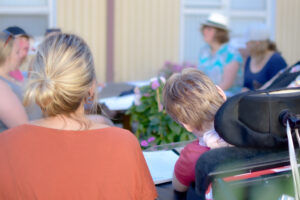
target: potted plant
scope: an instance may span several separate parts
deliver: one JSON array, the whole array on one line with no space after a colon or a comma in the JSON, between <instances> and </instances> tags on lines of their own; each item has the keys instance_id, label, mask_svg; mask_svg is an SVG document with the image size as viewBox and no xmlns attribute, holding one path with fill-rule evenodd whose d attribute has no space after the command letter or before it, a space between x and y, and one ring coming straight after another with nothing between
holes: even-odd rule
<instances>
[{"instance_id":1,"label":"potted plant","mask_svg":"<svg viewBox=\"0 0 300 200\"><path fill-rule=\"evenodd\" d=\"M134 130L133 131L137 137L140 141L142 147L145 148L155 145L177 142L185 141L189 140L194 139L194 136L174 121L166 112L163 107L162 102L162 91L166 80L162 75L157 78L155 78L150 81L150 84L139 88L135 88L135 92L136 98L134 103L131 107L126 113L126 114L130 115L131 123ZM172 64L168 62L160 73L160 74L165 75L168 77L174 72L178 72L187 67L187 65L178 65Z\"/></svg>"}]
</instances>

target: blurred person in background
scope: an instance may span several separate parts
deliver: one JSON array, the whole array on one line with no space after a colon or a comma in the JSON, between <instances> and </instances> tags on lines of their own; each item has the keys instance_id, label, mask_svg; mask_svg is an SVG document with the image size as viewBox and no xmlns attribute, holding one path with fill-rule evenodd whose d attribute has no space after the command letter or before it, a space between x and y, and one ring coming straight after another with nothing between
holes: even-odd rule
<instances>
[{"instance_id":1,"label":"blurred person in background","mask_svg":"<svg viewBox=\"0 0 300 200\"><path fill-rule=\"evenodd\" d=\"M137 139L134 134L126 130L95 121L84 113L84 104L90 101L96 101L96 78L93 58L90 50L86 43L78 36L69 34L55 34L46 38L39 47L33 63L33 72L30 77L25 97L25 103L32 101L39 105L45 114L45 118L8 130L0 135L0 196L4 199L84 199L95 200L101 199L144 200L154 200L157 196L155 187Z\"/></svg>"},{"instance_id":2,"label":"blurred person in background","mask_svg":"<svg viewBox=\"0 0 300 200\"><path fill-rule=\"evenodd\" d=\"M50 28L46 29L44 36L45 37L55 34L60 33L62 33L60 28Z\"/></svg>"},{"instance_id":3,"label":"blurred person in background","mask_svg":"<svg viewBox=\"0 0 300 200\"><path fill-rule=\"evenodd\" d=\"M287 67L287 64L276 48L276 44L269 39L270 35L268 30L265 24L257 24L254 26L249 27L247 34L247 49L250 54L245 63L244 76L244 91L249 90L253 90L258 89L275 76L278 72Z\"/></svg>"},{"instance_id":4,"label":"blurred person in background","mask_svg":"<svg viewBox=\"0 0 300 200\"><path fill-rule=\"evenodd\" d=\"M19 68L24 62L26 60L30 45L30 36L21 28L17 26L13 26L6 28L4 31L11 33L14 37L14 43L13 48L15 48L18 56L17 57L17 63L18 63L16 68L10 72L10 76L14 78L15 80L19 82L23 82L24 81L24 77L22 73Z\"/></svg>"},{"instance_id":5,"label":"blurred person in background","mask_svg":"<svg viewBox=\"0 0 300 200\"><path fill-rule=\"evenodd\" d=\"M201 49L200 53L199 64L198 68L202 71L217 85L224 90L227 96L230 96L241 91L242 87L242 69L241 69L243 60L239 52L232 47L228 44L229 40L229 28L228 19L224 16L218 13L212 13L205 22L202 24L201 31L204 40L207 44Z\"/></svg>"},{"instance_id":6,"label":"blurred person in background","mask_svg":"<svg viewBox=\"0 0 300 200\"><path fill-rule=\"evenodd\" d=\"M20 86L16 82L9 74L11 70L16 68L18 64L17 60L17 53L13 49L13 44L14 42L13 35L8 32L0 32L0 89L1 93L0 104L0 132L13 127L26 123L28 119L25 109L22 104L23 96L23 92Z\"/></svg>"}]
</instances>

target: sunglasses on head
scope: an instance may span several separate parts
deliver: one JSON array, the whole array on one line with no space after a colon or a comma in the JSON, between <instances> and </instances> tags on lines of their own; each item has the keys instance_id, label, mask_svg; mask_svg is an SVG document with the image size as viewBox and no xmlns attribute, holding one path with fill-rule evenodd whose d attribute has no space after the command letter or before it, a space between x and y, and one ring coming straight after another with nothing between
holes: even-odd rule
<instances>
[{"instance_id":1,"label":"sunglasses on head","mask_svg":"<svg viewBox=\"0 0 300 200\"><path fill-rule=\"evenodd\" d=\"M8 43L8 42L14 38L14 36L9 32L5 30L1 32L0 33L0 38L3 42L4 40L4 48Z\"/></svg>"}]
</instances>

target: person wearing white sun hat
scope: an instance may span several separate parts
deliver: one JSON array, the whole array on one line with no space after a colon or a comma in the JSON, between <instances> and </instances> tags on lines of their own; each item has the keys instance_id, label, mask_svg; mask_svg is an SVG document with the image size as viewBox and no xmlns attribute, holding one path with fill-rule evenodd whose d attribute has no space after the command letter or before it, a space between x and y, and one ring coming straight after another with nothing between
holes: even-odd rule
<instances>
[{"instance_id":1,"label":"person wearing white sun hat","mask_svg":"<svg viewBox=\"0 0 300 200\"><path fill-rule=\"evenodd\" d=\"M206 20L202 25L203 25L219 28L224 29L229 31L229 24L228 20L224 15L217 13L212 13Z\"/></svg>"},{"instance_id":2,"label":"person wearing white sun hat","mask_svg":"<svg viewBox=\"0 0 300 200\"><path fill-rule=\"evenodd\" d=\"M201 49L200 53L199 64L198 68L202 71L217 85L221 87L225 91L228 96L235 94L241 91L242 85L242 69L241 69L243 61L241 56L237 50L232 47L228 44L229 40L229 23L228 19L224 15L217 13L212 13L201 26L201 32L206 45Z\"/></svg>"},{"instance_id":3,"label":"person wearing white sun hat","mask_svg":"<svg viewBox=\"0 0 300 200\"><path fill-rule=\"evenodd\" d=\"M253 90L258 89L267 82L273 77L280 71L285 68L287 65L284 59L278 52L275 43L269 40L270 34L268 29L266 25L262 23L258 23L251 26L250 25L246 34L247 42L247 49L251 55L247 59L245 63L244 78L244 90Z\"/></svg>"}]
</instances>

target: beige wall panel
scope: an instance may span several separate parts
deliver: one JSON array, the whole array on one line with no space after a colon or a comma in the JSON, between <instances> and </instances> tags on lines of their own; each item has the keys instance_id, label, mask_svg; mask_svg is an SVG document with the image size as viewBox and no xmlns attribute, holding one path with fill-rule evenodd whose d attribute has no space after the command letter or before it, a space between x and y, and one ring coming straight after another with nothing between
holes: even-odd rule
<instances>
[{"instance_id":1,"label":"beige wall panel","mask_svg":"<svg viewBox=\"0 0 300 200\"><path fill-rule=\"evenodd\" d=\"M105 82L106 62L106 0L57 0L57 22L58 26L65 32L74 33L84 38L90 47L94 57L95 64L96 70L98 81Z\"/></svg>"},{"instance_id":2,"label":"beige wall panel","mask_svg":"<svg viewBox=\"0 0 300 200\"><path fill-rule=\"evenodd\" d=\"M167 60L175 62L179 60L179 44L180 22L180 0L115 0L115 44L114 48L115 78L116 82L122 81L145 80L157 75L158 71Z\"/></svg>"},{"instance_id":3,"label":"beige wall panel","mask_svg":"<svg viewBox=\"0 0 300 200\"><path fill-rule=\"evenodd\" d=\"M300 59L300 39L299 35L300 31L300 14L299 10L300 6L300 0L277 0L276 24L276 42L279 49L289 65L293 64Z\"/></svg>"}]
</instances>

